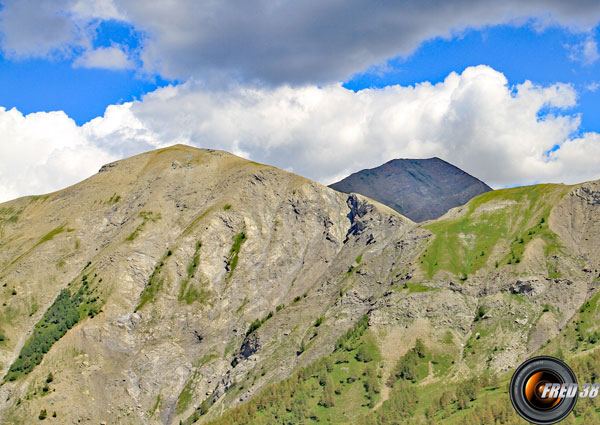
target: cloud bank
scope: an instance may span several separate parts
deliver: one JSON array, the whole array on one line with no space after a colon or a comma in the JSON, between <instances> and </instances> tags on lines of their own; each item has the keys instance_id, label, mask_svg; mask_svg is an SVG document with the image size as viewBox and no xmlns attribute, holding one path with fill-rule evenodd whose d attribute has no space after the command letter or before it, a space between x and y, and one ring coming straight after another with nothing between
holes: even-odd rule
<instances>
[{"instance_id":1,"label":"cloud bank","mask_svg":"<svg viewBox=\"0 0 600 425\"><path fill-rule=\"evenodd\" d=\"M18 57L59 55L76 57L93 48L94 26L100 20L112 19L127 22L146 35L138 52L144 71L176 79L200 78L207 79L224 75L244 81L260 81L272 84L322 84L340 81L371 66L382 64L391 57L410 54L425 40L440 36L448 37L467 29L505 23L518 24L533 20L537 26L559 24L582 32L594 27L600 19L600 3L596 0L505 0L405 1L329 0L283 1L261 0L199 2L191 0L176 0L157 2L144 2L136 0L101 0L93 2L70 0L54 0L41 2L33 0L6 0L0 14L1 43L3 51ZM582 54L589 54L592 45L583 45Z\"/></svg>"},{"instance_id":2,"label":"cloud bank","mask_svg":"<svg viewBox=\"0 0 600 425\"><path fill-rule=\"evenodd\" d=\"M377 166L393 158L422 158L438 156L458 166L496 188L526 183L547 182L573 183L599 178L600 135L596 133L579 134L580 116L569 112L577 100L574 88L564 84L541 87L528 82L510 88L503 74L487 66L468 67L462 74L451 73L439 84L424 83L413 86L396 86L352 92L337 84L251 88L238 84L218 92L193 82L157 90L138 101L108 107L105 114L79 127L62 112L38 113L24 116L18 111L0 109L0 200L59 189L95 173L103 163L148 150L177 143L185 143L199 147L220 148L257 161L274 165L327 184L358 170Z\"/></svg>"}]
</instances>

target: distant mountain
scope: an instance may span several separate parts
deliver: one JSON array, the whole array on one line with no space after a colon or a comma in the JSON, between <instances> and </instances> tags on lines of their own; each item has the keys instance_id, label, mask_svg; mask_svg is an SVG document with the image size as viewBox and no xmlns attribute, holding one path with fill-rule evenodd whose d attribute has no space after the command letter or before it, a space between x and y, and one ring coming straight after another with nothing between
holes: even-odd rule
<instances>
[{"instance_id":1,"label":"distant mountain","mask_svg":"<svg viewBox=\"0 0 600 425\"><path fill-rule=\"evenodd\" d=\"M420 222L440 217L450 209L464 204L474 197L492 190L488 185L451 164L436 157L428 159L395 159L373 169L366 169L353 174L336 183L328 186L338 191L346 193L358 193L385 204L416 222Z\"/></svg>"}]
</instances>

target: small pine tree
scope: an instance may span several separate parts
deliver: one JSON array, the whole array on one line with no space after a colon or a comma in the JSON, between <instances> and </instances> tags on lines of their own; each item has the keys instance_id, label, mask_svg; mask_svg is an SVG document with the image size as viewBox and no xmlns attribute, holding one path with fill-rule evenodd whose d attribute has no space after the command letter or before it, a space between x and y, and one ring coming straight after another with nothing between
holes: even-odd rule
<instances>
[{"instance_id":1,"label":"small pine tree","mask_svg":"<svg viewBox=\"0 0 600 425\"><path fill-rule=\"evenodd\" d=\"M415 343L415 347L414 349L417 354L419 358L425 358L427 354L427 350L423 342L420 338L417 338Z\"/></svg>"},{"instance_id":2,"label":"small pine tree","mask_svg":"<svg viewBox=\"0 0 600 425\"><path fill-rule=\"evenodd\" d=\"M42 420L46 419L47 415L47 413L46 409L42 409L40 412L39 416L37 417L41 420Z\"/></svg>"},{"instance_id":3,"label":"small pine tree","mask_svg":"<svg viewBox=\"0 0 600 425\"><path fill-rule=\"evenodd\" d=\"M356 359L362 362L367 363L373 360L373 355L371 351L367 346L363 345L361 345L358 350L356 355Z\"/></svg>"},{"instance_id":4,"label":"small pine tree","mask_svg":"<svg viewBox=\"0 0 600 425\"><path fill-rule=\"evenodd\" d=\"M325 380L325 384L323 387L323 393L319 402L320 405L327 408L334 407L335 404L334 399L334 387L333 382L330 376L327 376Z\"/></svg>"}]
</instances>

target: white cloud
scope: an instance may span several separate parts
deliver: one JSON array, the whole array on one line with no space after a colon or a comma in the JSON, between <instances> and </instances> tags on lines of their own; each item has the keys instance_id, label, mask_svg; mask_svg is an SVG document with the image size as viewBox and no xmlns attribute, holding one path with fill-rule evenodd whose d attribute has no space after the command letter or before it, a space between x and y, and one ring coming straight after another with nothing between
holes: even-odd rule
<instances>
[{"instance_id":1,"label":"white cloud","mask_svg":"<svg viewBox=\"0 0 600 425\"><path fill-rule=\"evenodd\" d=\"M587 91L594 92L596 92L600 86L600 82L595 81L590 83L585 87Z\"/></svg>"},{"instance_id":2,"label":"white cloud","mask_svg":"<svg viewBox=\"0 0 600 425\"><path fill-rule=\"evenodd\" d=\"M215 1L203 2L201 7L194 1L178 0L147 2L135 0L101 0L93 2L82 0L6 0L0 12L0 28L3 50L18 56L43 56L59 53L67 56L90 48L95 35L93 29L98 20L114 19L127 21L145 35L140 57L146 71L177 79L208 79L217 76L235 77L242 81L259 80L270 83L315 84L339 81L395 56L409 54L425 40L438 36L450 37L468 29L504 23L522 25L533 20L546 26L557 23L578 31L592 29L600 18L600 2L589 0L529 0L504 0L406 1L402 2L386 1L346 0L287 2L267 0L252 0L241 2ZM592 44L581 47L586 52L592 52Z\"/></svg>"},{"instance_id":3,"label":"white cloud","mask_svg":"<svg viewBox=\"0 0 600 425\"><path fill-rule=\"evenodd\" d=\"M580 116L569 114L569 108L576 104L576 92L570 85L560 84L542 88L529 82L510 88L503 74L485 66L467 68L462 74L452 73L442 82L364 90L356 93L345 89L340 85L263 88L238 85L221 91L208 90L196 82L160 89L135 102L110 106L104 115L80 127L61 112L32 114L24 117L16 110L0 111L0 199L58 189L95 173L102 163L173 143L185 143L201 147L222 149L289 170L324 183L330 183L354 171L375 166L394 158L421 158L439 156L496 187L530 183L538 181L571 183L600 178L597 160L600 154L600 137L596 132L576 136L580 123ZM57 159L60 153L70 160ZM539 117L540 111L553 111ZM556 144L561 148L549 153Z\"/></svg>"},{"instance_id":4,"label":"white cloud","mask_svg":"<svg viewBox=\"0 0 600 425\"><path fill-rule=\"evenodd\" d=\"M115 70L128 69L135 68L135 64L130 60L125 52L120 48L116 46L110 46L112 47L100 48L86 51L74 61L73 66L87 68L99 68Z\"/></svg>"},{"instance_id":5,"label":"white cloud","mask_svg":"<svg viewBox=\"0 0 600 425\"><path fill-rule=\"evenodd\" d=\"M558 175L565 175L570 177L569 182L580 182L600 178L600 170L598 166L598 158L600 158L600 134L590 132L584 134L580 137L568 140L563 144L559 150L551 153L550 157L554 172Z\"/></svg>"},{"instance_id":6,"label":"white cloud","mask_svg":"<svg viewBox=\"0 0 600 425\"><path fill-rule=\"evenodd\" d=\"M555 160L549 158L547 152L557 145L565 143L578 128L580 120L578 115L551 113L537 117L542 109L568 108L576 104L576 94L572 86L561 84L543 88L527 82L514 88L508 87L504 75L486 66L467 68L461 75L452 72L442 83L434 85L426 83L408 87L396 86L352 92L336 84L323 87L307 86L303 87L253 88L240 86L219 92L207 91L192 83L156 91L132 105L131 112L164 143L185 142L200 146L244 151L251 159L276 165L325 183L330 183L341 175L364 168L376 166L393 158L440 156L497 187L539 181L577 181L582 171L571 175L563 162L574 157ZM584 172L588 178L600 177L593 168Z\"/></svg>"},{"instance_id":7,"label":"white cloud","mask_svg":"<svg viewBox=\"0 0 600 425\"><path fill-rule=\"evenodd\" d=\"M600 54L598 50L598 45L596 41L589 35L584 42L571 46L567 46L570 50L569 56L571 60L581 62L587 65L595 63L600 57Z\"/></svg>"},{"instance_id":8,"label":"white cloud","mask_svg":"<svg viewBox=\"0 0 600 425\"><path fill-rule=\"evenodd\" d=\"M118 10L113 0L95 0L91 1L87 0L78 0L71 4L70 10L74 15L81 18L109 20L111 19L120 20L124 20L125 18Z\"/></svg>"},{"instance_id":9,"label":"white cloud","mask_svg":"<svg viewBox=\"0 0 600 425\"><path fill-rule=\"evenodd\" d=\"M15 109L8 110L0 107L0 202L25 195L40 194L66 187L96 172L101 165L115 158L104 149L92 144L83 136L81 128L62 112L42 112L31 114L25 116Z\"/></svg>"}]
</instances>

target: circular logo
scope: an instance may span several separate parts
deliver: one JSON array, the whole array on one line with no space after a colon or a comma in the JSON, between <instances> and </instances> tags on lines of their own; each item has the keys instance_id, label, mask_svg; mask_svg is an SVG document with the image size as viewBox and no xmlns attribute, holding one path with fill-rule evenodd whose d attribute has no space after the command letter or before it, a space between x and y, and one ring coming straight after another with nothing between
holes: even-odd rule
<instances>
[{"instance_id":1,"label":"circular logo","mask_svg":"<svg viewBox=\"0 0 600 425\"><path fill-rule=\"evenodd\" d=\"M529 359L519 366L511 379L509 392L512 404L519 415L529 422L539 425L547 425L556 423L566 418L573 409L577 401L578 394L576 377L571 369L562 361L553 357L541 356Z\"/></svg>"}]
</instances>

